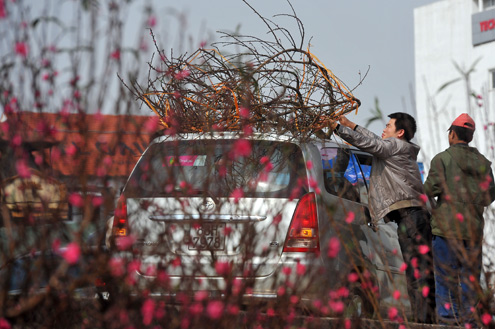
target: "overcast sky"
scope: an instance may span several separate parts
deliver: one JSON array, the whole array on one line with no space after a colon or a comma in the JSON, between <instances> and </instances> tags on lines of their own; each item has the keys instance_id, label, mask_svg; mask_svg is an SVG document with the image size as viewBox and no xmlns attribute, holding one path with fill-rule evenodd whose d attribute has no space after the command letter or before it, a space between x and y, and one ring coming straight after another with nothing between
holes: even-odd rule
<instances>
[{"instance_id":1,"label":"overcast sky","mask_svg":"<svg viewBox=\"0 0 495 329\"><path fill-rule=\"evenodd\" d=\"M292 0L292 4L305 29L305 48L310 42L310 50L329 69L340 78L362 103L357 115L349 114L348 118L363 126L372 115L371 111L375 106L374 101L377 97L384 115L399 111L404 111L414 115L414 41L413 12L414 8L437 1L430 0ZM126 23L126 35L131 40L133 34L144 33L136 28L145 3L153 2L155 10L154 15L159 25L154 31L158 39L170 39L162 48L166 51L173 47L175 56L181 51L177 43L192 43L183 39L193 40L192 51L196 50L202 40L217 40L220 36L217 31L238 31L242 34L270 40L270 36L266 35L268 29L257 15L241 0L133 0ZM274 20L283 27L290 29L292 36L298 37L297 24L291 19L273 16L279 14L292 14L291 8L287 0L249 0L250 4L263 16ZM369 128L380 136L385 123L377 122ZM72 16L63 10L60 19L71 20ZM31 2L38 10L44 7L45 2ZM185 34L177 33L177 26L182 26ZM73 0L64 3L63 9L68 4ZM180 17L184 18L183 23L179 23ZM182 49L191 51L190 46ZM147 68L147 64L143 62L143 68ZM175 35L177 41L171 41Z\"/></svg>"},{"instance_id":2,"label":"overcast sky","mask_svg":"<svg viewBox=\"0 0 495 329\"><path fill-rule=\"evenodd\" d=\"M292 4L305 29L307 43L311 38L311 51L350 88L354 89L354 95L363 102L357 116L349 114L349 119L363 125L371 115L375 97L379 99L380 106L385 115L398 111L405 111L414 115L414 59L413 8L434 2L433 0L313 0L293 0ZM240 0L218 0L202 1L194 0L168 1L158 0L159 6L163 6L163 13L172 7L185 14L188 32L199 39L209 34L215 35L216 31L234 31L238 26L242 34L265 37L266 27L251 9ZM264 17L271 18L276 14L290 13L291 9L285 0L250 0L249 3ZM277 22L288 23L287 27L292 27L293 34L297 35L295 23L279 18L274 18ZM369 128L381 136L383 123L376 123ZM170 17L157 12L159 18ZM358 85L367 71L367 75L362 83Z\"/></svg>"}]
</instances>

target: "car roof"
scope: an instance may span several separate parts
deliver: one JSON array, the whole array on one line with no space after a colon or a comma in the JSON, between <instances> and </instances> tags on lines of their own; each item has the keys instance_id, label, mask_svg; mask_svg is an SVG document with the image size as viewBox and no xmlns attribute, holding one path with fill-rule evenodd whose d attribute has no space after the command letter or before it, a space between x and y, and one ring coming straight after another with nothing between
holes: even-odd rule
<instances>
[{"instance_id":1,"label":"car roof","mask_svg":"<svg viewBox=\"0 0 495 329\"><path fill-rule=\"evenodd\" d=\"M157 137L151 142L151 144L169 141L191 140L234 139L244 138L250 140L261 140L283 142L290 142L298 145L305 144L313 144L320 148L323 147L330 147L334 146L346 148L357 149L350 145L336 141L332 139L322 139L315 137L301 139L290 135L271 133L254 133L248 136L238 132L209 132L207 133L183 133L172 135L165 135Z\"/></svg>"}]
</instances>

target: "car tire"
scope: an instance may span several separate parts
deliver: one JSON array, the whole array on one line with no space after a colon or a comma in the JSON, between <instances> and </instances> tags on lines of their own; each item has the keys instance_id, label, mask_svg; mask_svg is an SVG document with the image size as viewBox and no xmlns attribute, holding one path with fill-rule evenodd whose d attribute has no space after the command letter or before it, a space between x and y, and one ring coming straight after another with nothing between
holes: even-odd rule
<instances>
[{"instance_id":1,"label":"car tire","mask_svg":"<svg viewBox=\"0 0 495 329\"><path fill-rule=\"evenodd\" d=\"M367 297L365 293L361 288L355 287L349 292L349 296L346 300L346 307L344 313L344 318L372 318L374 314L374 310L373 306L371 302Z\"/></svg>"}]
</instances>

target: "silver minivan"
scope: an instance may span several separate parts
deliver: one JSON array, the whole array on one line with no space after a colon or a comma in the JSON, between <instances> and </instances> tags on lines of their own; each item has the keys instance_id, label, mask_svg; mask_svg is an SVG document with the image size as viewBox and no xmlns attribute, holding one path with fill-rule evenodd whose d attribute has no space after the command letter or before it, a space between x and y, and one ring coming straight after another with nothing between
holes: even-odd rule
<instances>
[{"instance_id":1,"label":"silver minivan","mask_svg":"<svg viewBox=\"0 0 495 329\"><path fill-rule=\"evenodd\" d=\"M156 296L183 296L201 291L213 296L240 296L247 303L257 300L273 302L288 296L297 296L298 303L328 314L349 312L359 315L385 314L392 305L409 313L405 274L401 268L403 263L394 222L371 222L367 206L368 182L371 165L371 156L352 147L329 140L315 139L300 140L287 136L260 134L245 136L232 132L205 134L187 134L157 137L147 148L133 170L118 201L108 242L119 254L140 261L136 270L137 286ZM166 286L156 283L165 275L169 281Z\"/></svg>"}]
</instances>

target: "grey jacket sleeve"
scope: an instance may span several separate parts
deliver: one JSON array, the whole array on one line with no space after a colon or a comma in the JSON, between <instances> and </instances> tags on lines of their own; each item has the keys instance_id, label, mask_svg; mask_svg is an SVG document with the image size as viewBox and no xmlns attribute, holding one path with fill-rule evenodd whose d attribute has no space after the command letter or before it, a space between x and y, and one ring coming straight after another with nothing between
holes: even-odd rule
<instances>
[{"instance_id":1,"label":"grey jacket sleeve","mask_svg":"<svg viewBox=\"0 0 495 329\"><path fill-rule=\"evenodd\" d=\"M378 136L373 133L364 127L358 126L355 131L347 127L340 125L337 132L340 137L346 141L354 146L375 156L381 158L386 158L390 156L397 151L398 147L397 142L395 138L390 138L383 140Z\"/></svg>"}]
</instances>

